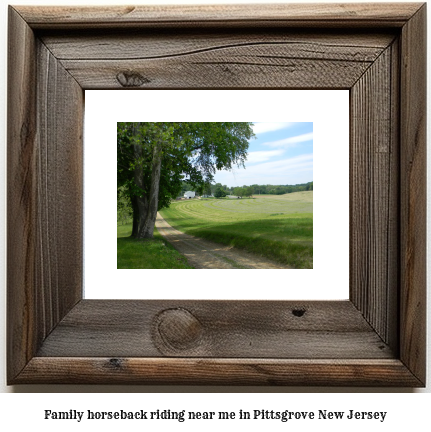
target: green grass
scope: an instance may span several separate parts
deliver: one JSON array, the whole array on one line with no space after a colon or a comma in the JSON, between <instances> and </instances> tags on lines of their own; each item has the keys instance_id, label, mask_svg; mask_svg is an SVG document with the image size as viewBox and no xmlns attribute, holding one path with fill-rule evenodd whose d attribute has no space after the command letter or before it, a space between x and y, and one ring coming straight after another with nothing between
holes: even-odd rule
<instances>
[{"instance_id":1,"label":"green grass","mask_svg":"<svg viewBox=\"0 0 431 432\"><path fill-rule=\"evenodd\" d=\"M163 239L156 229L154 231L154 239L137 240L131 237L132 224L123 225L117 226L117 269L189 269L194 268L188 265L187 259L178 252L167 242Z\"/></svg>"},{"instance_id":2,"label":"green grass","mask_svg":"<svg viewBox=\"0 0 431 432\"><path fill-rule=\"evenodd\" d=\"M256 196L252 199L212 200L207 199L180 201L173 202L169 209L165 209L160 212L168 223L177 229L188 234L244 249L249 251L278 261L294 268L312 268L313 264L313 191L279 195L268 195Z\"/></svg>"}]
</instances>

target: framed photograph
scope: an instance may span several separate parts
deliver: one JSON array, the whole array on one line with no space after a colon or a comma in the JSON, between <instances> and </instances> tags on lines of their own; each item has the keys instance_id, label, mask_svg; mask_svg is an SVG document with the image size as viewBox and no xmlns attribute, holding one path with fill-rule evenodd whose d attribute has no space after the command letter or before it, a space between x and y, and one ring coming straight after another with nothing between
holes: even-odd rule
<instances>
[{"instance_id":1,"label":"framed photograph","mask_svg":"<svg viewBox=\"0 0 431 432\"><path fill-rule=\"evenodd\" d=\"M306 4L133 7L9 7L7 171L7 375L8 385L30 383L255 385L424 387L426 382L426 16L426 3ZM349 90L349 298L345 300L156 299L132 300L92 300L83 297L83 147L85 90L178 90Z\"/></svg>"},{"instance_id":2,"label":"framed photograph","mask_svg":"<svg viewBox=\"0 0 431 432\"><path fill-rule=\"evenodd\" d=\"M117 91L103 90L85 91L84 191L84 299L194 299L205 300L347 300L349 295L349 91L345 90L139 90ZM209 129L231 127L225 120L246 120L251 118L260 119L251 126L255 136L248 140L247 158L242 166L233 165L232 170L216 170L209 194L203 194L198 198L186 199L175 191L169 207L161 209L155 223L157 230L153 239L142 241L130 236L133 227L128 185L133 187L134 169L122 173L120 189L123 195L117 198L117 168L123 170L126 163L131 163L129 142L118 141L127 159L117 164L117 124L125 118L134 122L120 122L120 133L139 123L143 128L165 126L167 121L180 132L180 128L191 127L194 134L204 127ZM183 173L181 178L169 174L169 188L182 188L184 194L192 187ZM231 195L245 184L254 189L252 196L235 197ZM227 197L214 198L218 187L231 189ZM105 235L117 223L117 237ZM194 269L185 269L183 256ZM178 255L169 247L173 244L183 255ZM100 157L100 143L103 143L103 164ZM193 230L193 235L184 235L184 230ZM169 153L163 167L169 166ZM136 122L144 118L150 123ZM170 222L176 229L166 228ZM188 225L177 226L182 220Z\"/></svg>"}]
</instances>

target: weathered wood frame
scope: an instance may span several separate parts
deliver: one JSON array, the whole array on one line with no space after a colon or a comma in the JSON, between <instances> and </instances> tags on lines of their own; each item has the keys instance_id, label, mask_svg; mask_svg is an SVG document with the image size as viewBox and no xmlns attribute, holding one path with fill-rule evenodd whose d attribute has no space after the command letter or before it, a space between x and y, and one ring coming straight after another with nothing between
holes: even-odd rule
<instances>
[{"instance_id":1,"label":"weathered wood frame","mask_svg":"<svg viewBox=\"0 0 431 432\"><path fill-rule=\"evenodd\" d=\"M311 4L195 7L127 7L97 8L9 7L8 96L8 157L7 259L8 383L143 383L371 386L425 386L425 219L426 139L425 60L426 4L374 4ZM118 89L125 88L289 88L350 89L351 109L350 168L350 300L337 302L281 301L94 301L82 299L82 149L84 89Z\"/></svg>"}]
</instances>

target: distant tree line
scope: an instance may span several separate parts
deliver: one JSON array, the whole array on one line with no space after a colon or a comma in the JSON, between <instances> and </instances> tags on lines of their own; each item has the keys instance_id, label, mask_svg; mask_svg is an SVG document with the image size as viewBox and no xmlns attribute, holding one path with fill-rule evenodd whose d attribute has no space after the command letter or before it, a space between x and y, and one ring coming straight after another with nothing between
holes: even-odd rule
<instances>
[{"instance_id":1,"label":"distant tree line","mask_svg":"<svg viewBox=\"0 0 431 432\"><path fill-rule=\"evenodd\" d=\"M189 190L195 191L198 195L202 195L206 194L215 196L217 198L224 197L228 195L232 195L244 197L248 197L254 195L266 195L264 194L279 195L304 191L313 191L313 182L291 185L260 185L256 184L249 186L245 185L241 187L229 187L220 183L212 184L206 184L205 187L198 190L195 188L190 188L190 185L184 182L182 188L182 195Z\"/></svg>"},{"instance_id":2,"label":"distant tree line","mask_svg":"<svg viewBox=\"0 0 431 432\"><path fill-rule=\"evenodd\" d=\"M313 191L313 182L306 183L293 185L252 185L254 195L255 194L273 194L278 195L304 191Z\"/></svg>"}]
</instances>

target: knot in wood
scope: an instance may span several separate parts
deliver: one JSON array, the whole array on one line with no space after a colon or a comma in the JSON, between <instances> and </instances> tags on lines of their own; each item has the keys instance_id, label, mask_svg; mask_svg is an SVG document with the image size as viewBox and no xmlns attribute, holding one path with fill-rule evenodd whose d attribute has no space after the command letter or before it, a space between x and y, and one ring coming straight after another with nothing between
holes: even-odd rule
<instances>
[{"instance_id":1,"label":"knot in wood","mask_svg":"<svg viewBox=\"0 0 431 432\"><path fill-rule=\"evenodd\" d=\"M156 318L156 331L165 345L174 350L183 350L192 348L199 344L203 331L201 323L186 309L178 308L176 309L168 309L161 312Z\"/></svg>"},{"instance_id":2,"label":"knot in wood","mask_svg":"<svg viewBox=\"0 0 431 432\"><path fill-rule=\"evenodd\" d=\"M301 317L305 314L306 310L304 309L293 309L292 312L293 315L297 317Z\"/></svg>"},{"instance_id":3,"label":"knot in wood","mask_svg":"<svg viewBox=\"0 0 431 432\"><path fill-rule=\"evenodd\" d=\"M109 366L112 368L117 369L121 368L122 364L122 360L121 359L113 358L109 360Z\"/></svg>"},{"instance_id":4,"label":"knot in wood","mask_svg":"<svg viewBox=\"0 0 431 432\"><path fill-rule=\"evenodd\" d=\"M125 71L127 72L122 72L118 73L116 77L118 82L124 87L139 87L146 83L150 82L151 81L140 74L141 73L130 71Z\"/></svg>"}]
</instances>

